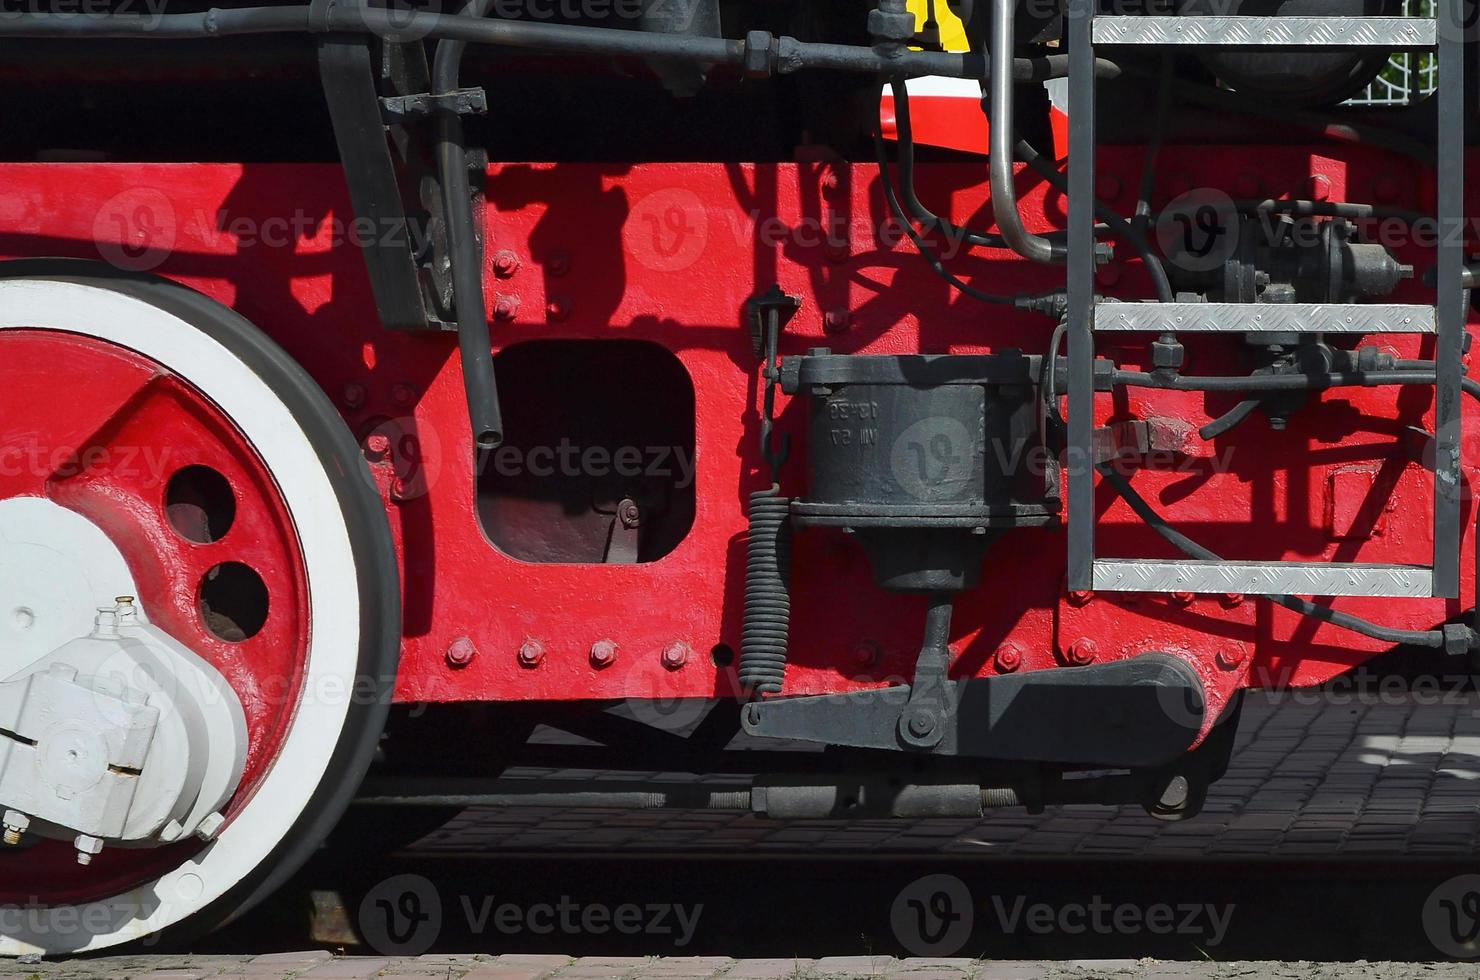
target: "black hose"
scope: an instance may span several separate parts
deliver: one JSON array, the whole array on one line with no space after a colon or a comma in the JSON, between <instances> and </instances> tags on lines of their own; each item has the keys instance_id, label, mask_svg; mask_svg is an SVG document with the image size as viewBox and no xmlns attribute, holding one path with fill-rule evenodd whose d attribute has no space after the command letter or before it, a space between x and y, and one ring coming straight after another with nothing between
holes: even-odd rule
<instances>
[{"instance_id":1,"label":"black hose","mask_svg":"<svg viewBox=\"0 0 1480 980\"><path fill-rule=\"evenodd\" d=\"M781 693L787 664L790 604L789 586L791 545L790 499L780 495L779 485L773 484L770 488L752 493L749 499L749 522L742 633L738 675L741 691L748 700Z\"/></svg>"},{"instance_id":2,"label":"black hose","mask_svg":"<svg viewBox=\"0 0 1480 980\"><path fill-rule=\"evenodd\" d=\"M1175 299L1164 265L1151 249L1145 236L1141 234L1124 218L1097 197L1093 203L1095 216L1107 225L1112 232L1127 242L1140 257L1151 279L1159 301L1170 303ZM1025 140L1019 139L1015 146L1015 154L1052 186L1063 194L1068 195L1067 181L1050 162L1046 160Z\"/></svg>"},{"instance_id":3,"label":"black hose","mask_svg":"<svg viewBox=\"0 0 1480 980\"><path fill-rule=\"evenodd\" d=\"M939 276L965 295L983 302L996 305L1016 305L1017 297L986 293L968 284L949 271L936 253L916 230L902 208L895 191L881 129L876 125L874 132L876 156L884 197L889 210L931 269ZM879 91L882 96L882 85Z\"/></svg>"},{"instance_id":4,"label":"black hose","mask_svg":"<svg viewBox=\"0 0 1480 980\"><path fill-rule=\"evenodd\" d=\"M1263 399L1255 398L1241 401L1233 408L1219 417L1202 426L1199 430L1199 436L1204 440L1211 440L1233 429L1247 419L1262 403Z\"/></svg>"},{"instance_id":5,"label":"black hose","mask_svg":"<svg viewBox=\"0 0 1480 980\"><path fill-rule=\"evenodd\" d=\"M483 288L482 269L472 210L464 129L461 117L456 112L441 112L437 119L436 152L448 251L462 373L474 443L478 450L492 450L503 442L503 430ZM467 42L451 39L438 43L433 63L432 84L436 94L454 93L459 87L460 69ZM483 18L494 0L469 0L464 9L469 16Z\"/></svg>"},{"instance_id":6,"label":"black hose","mask_svg":"<svg viewBox=\"0 0 1480 980\"><path fill-rule=\"evenodd\" d=\"M1441 648L1445 646L1445 635L1439 630L1420 631L1389 628L1291 595L1273 594L1262 597L1294 612L1389 643ZM1131 486L1128 480L1108 466L1100 466L1098 471L1140 518L1174 547L1193 559L1208 561L1223 561L1219 556L1172 528Z\"/></svg>"},{"instance_id":7,"label":"black hose","mask_svg":"<svg viewBox=\"0 0 1480 980\"><path fill-rule=\"evenodd\" d=\"M915 219L927 226L934 226L950 239L981 247L1003 248L1007 247L1001 236L982 233L955 224L929 210L918 198L914 178L914 143L908 91L903 79L892 79L890 84L895 106L900 193L905 208Z\"/></svg>"}]
</instances>

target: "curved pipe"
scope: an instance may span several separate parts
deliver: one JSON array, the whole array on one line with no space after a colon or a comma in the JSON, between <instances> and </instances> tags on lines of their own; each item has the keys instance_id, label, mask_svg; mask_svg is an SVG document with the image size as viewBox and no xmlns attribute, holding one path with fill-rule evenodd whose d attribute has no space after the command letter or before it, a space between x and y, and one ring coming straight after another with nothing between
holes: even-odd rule
<instances>
[{"instance_id":1,"label":"curved pipe","mask_svg":"<svg viewBox=\"0 0 1480 980\"><path fill-rule=\"evenodd\" d=\"M995 0L992 28L990 64L989 115L990 143L989 162L990 190L994 216L1002 238L1011 249L1026 258L1039 263L1060 263L1067 259L1067 248L1062 244L1028 232L1023 225L1014 186L1014 81L1012 74L1016 0Z\"/></svg>"}]
</instances>

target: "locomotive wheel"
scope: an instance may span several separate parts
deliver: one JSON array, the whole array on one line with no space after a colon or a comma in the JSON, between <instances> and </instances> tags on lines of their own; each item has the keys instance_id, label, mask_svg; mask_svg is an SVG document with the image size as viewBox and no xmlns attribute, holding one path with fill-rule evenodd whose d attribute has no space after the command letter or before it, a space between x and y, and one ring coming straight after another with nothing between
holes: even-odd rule
<instances>
[{"instance_id":1,"label":"locomotive wheel","mask_svg":"<svg viewBox=\"0 0 1480 980\"><path fill-rule=\"evenodd\" d=\"M98 580L126 573L148 619L197 653L228 682L245 709L248 735L245 774L223 812L226 822L215 836L150 847L106 847L88 866L80 865L69 841L30 837L0 852L0 955L92 951L143 940L175 939L213 927L274 891L312 854L343 813L371 760L387 713L399 654L400 612L395 553L385 512L356 442L317 384L286 353L238 314L179 285L82 262L30 261L0 264L0 495L0 507L24 507L38 518L0 542L0 681L18 669L9 631L25 630L29 639L96 607ZM77 526L79 516L101 531L103 546L75 556L47 537L48 528ZM60 555L38 575L37 554Z\"/></svg>"}]
</instances>

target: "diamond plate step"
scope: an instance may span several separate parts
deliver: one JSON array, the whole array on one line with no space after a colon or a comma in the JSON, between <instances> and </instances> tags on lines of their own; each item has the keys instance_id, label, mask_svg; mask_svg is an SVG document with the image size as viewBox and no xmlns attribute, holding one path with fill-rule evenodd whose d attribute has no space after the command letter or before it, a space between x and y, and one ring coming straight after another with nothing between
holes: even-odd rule
<instances>
[{"instance_id":1,"label":"diamond plate step","mask_svg":"<svg viewBox=\"0 0 1480 980\"><path fill-rule=\"evenodd\" d=\"M1354 596L1416 598L1432 596L1432 570L1421 566L1336 563L1166 561L1101 558L1093 561L1093 589L1104 591L1171 592L1262 595L1285 594L1308 596Z\"/></svg>"},{"instance_id":2,"label":"diamond plate step","mask_svg":"<svg viewBox=\"0 0 1480 980\"><path fill-rule=\"evenodd\" d=\"M1312 17L1119 15L1096 17L1092 24L1092 42L1101 45L1316 46L1351 46L1393 48L1434 46L1437 42L1436 20L1429 18L1395 17Z\"/></svg>"},{"instance_id":3,"label":"diamond plate step","mask_svg":"<svg viewBox=\"0 0 1480 980\"><path fill-rule=\"evenodd\" d=\"M1094 329L1098 331L1173 331L1263 333L1436 333L1436 314L1432 306L1397 304L1251 304L1229 303L1145 303L1105 302L1095 306Z\"/></svg>"}]
</instances>

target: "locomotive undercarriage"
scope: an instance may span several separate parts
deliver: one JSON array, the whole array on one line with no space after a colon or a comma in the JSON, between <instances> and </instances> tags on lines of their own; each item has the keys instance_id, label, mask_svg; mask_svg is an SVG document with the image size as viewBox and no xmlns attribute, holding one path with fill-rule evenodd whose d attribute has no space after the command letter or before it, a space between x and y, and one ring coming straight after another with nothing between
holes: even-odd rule
<instances>
[{"instance_id":1,"label":"locomotive undercarriage","mask_svg":"<svg viewBox=\"0 0 1480 980\"><path fill-rule=\"evenodd\" d=\"M116 616L152 637L165 667L222 686L221 706L126 684L60 641L0 679L0 796L10 846L4 902L107 909L105 924L64 938L40 928L0 934L0 952L92 949L215 920L281 882L358 794L369 824L414 830L472 803L736 807L781 817L976 815L994 806L1131 801L1172 820L1192 816L1226 763L1245 689L1321 682L1389 647L1412 644L1468 661L1476 649L1472 439L1461 439L1469 313L1465 190L1469 36L1456 1L1421 19L1385 7L1204 11L994 3L954 7L964 45L941 40L947 8L888 0L823 10L700 0L677 15L661 3L561 21L473 0L457 15L331 4L153 13L19 13L0 22L45 94L11 112L49 113L48 66L195 79L168 128L141 112L150 152L109 128L46 147L53 124L8 129L0 230L0 344L9 354L15 439L69 447L60 462L0 475L0 500L42 497L104 536L126 567L117 601L71 571L16 608L15 631L31 630L36 609L113 602L91 640L118 644ZM247 141L220 166L130 162L198 158L234 60L262 72L270 62L324 92L322 124ZM116 739L118 704L157 753L101 754L111 787L156 774L168 749L214 760L168 800L118 790L88 819L54 804L67 762L33 775L13 760ZM1331 106L1373 76L1393 48L1434 50L1434 96L1379 119ZM75 460L144 444L187 457L162 467L165 488ZM981 86L975 146L908 79ZM748 775L714 790L688 780L552 780L529 769ZM64 360L89 380L93 395L49 414L38 407ZM140 708L215 719L157 737ZM52 707L81 691L102 699L100 711L62 718ZM187 53L143 69L128 45ZM86 81L83 103L117 108L109 85ZM313 685L338 677L357 693L335 699ZM1410 232L1436 212L1432 241Z\"/></svg>"}]
</instances>

